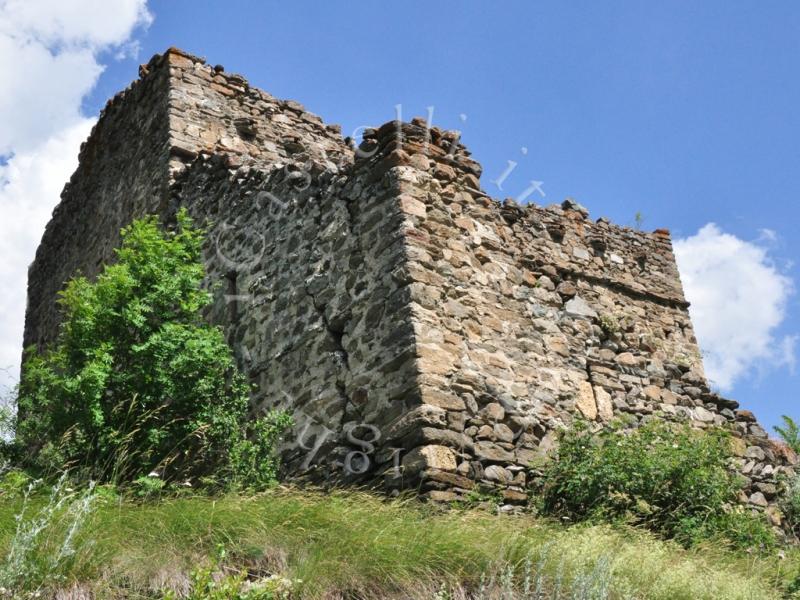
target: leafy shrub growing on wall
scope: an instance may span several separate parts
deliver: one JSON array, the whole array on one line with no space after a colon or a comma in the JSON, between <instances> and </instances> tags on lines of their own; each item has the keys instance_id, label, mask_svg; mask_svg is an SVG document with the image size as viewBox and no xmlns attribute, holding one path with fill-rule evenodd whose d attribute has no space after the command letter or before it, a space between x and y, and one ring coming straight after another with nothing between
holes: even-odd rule
<instances>
[{"instance_id":1,"label":"leafy shrub growing on wall","mask_svg":"<svg viewBox=\"0 0 800 600\"><path fill-rule=\"evenodd\" d=\"M247 420L248 388L243 376L238 371L220 328L207 325L200 313L211 301L211 295L201 287L205 272L201 259L202 231L194 227L185 211L179 212L175 229L164 230L155 217L145 217L124 229L116 263L105 267L94 282L80 276L71 280L59 297L64 320L55 344L42 353L28 350L19 395L18 441L34 455L37 466L47 469L73 468L88 478L125 483L154 472L165 481L211 476L224 483L263 486L275 476L274 442L288 422L287 416L271 414L260 421Z\"/></svg>"},{"instance_id":2,"label":"leafy shrub growing on wall","mask_svg":"<svg viewBox=\"0 0 800 600\"><path fill-rule=\"evenodd\" d=\"M773 537L765 521L734 505L742 483L729 467L731 456L728 434L722 430L696 431L687 426L655 421L637 428L610 427L593 434L581 424L563 434L556 457L545 466L541 489L541 506L544 512L573 520L597 519L608 520L624 519L650 528L688 545L709 537L726 537L734 545L747 547L773 544Z\"/></svg>"}]
</instances>

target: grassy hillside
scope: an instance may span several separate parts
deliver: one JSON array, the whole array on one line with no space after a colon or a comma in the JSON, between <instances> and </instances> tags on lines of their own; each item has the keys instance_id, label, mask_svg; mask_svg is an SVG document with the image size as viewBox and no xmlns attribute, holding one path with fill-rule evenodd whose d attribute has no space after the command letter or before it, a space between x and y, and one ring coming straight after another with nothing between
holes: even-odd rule
<instances>
[{"instance_id":1,"label":"grassy hillside","mask_svg":"<svg viewBox=\"0 0 800 600\"><path fill-rule=\"evenodd\" d=\"M206 325L200 310L212 300L202 286L201 233L182 212L176 230L163 230L153 217L138 221L124 231L117 261L91 282L79 277L69 283L62 297L63 321L55 347L27 357L17 400L22 415L14 435L0 435L0 502L0 598L227 600L418 598L442 600L493 599L753 599L786 597L800 565L794 549L775 550L778 541L764 517L735 506L744 483L734 476L728 432L699 432L686 425L649 424L631 430L623 421L595 433L580 424L560 437L558 453L540 465L542 476L530 490L551 520L525 515L496 515L495 511L424 505L415 500L393 501L355 491L330 493L272 487L279 467L274 445L291 421L285 413L270 413L254 421L248 416L249 391L220 330ZM568 526L569 522L633 521L663 536L692 544L692 551L630 527ZM794 482L787 517L797 527L800 514L800 487ZM31 495L26 473L57 475ZM231 490L272 490L260 494L234 495Z\"/></svg>"},{"instance_id":2,"label":"grassy hillside","mask_svg":"<svg viewBox=\"0 0 800 600\"><path fill-rule=\"evenodd\" d=\"M709 546L686 550L633 528L604 526L564 526L528 515L499 515L477 508L448 510L410 500L389 501L360 492L321 493L282 488L256 496L192 497L138 503L102 493L71 543L76 553L50 572L45 563L60 552L75 516L65 511L41 538L45 541L27 560L43 562L46 578L41 589L45 598L53 588L71 591L59 598L161 598L172 589L178 598L188 590L192 571L213 564L221 547L225 556L215 568L231 574L244 568L253 579L277 575L291 581L291 598L520 598L743 599L782 598L780 584L796 567L795 557L782 558L777 551L770 555L736 554ZM7 554L23 499L6 497L0 504L0 545ZM46 497L31 503L45 506ZM28 515L34 515L36 506L28 506Z\"/></svg>"}]
</instances>

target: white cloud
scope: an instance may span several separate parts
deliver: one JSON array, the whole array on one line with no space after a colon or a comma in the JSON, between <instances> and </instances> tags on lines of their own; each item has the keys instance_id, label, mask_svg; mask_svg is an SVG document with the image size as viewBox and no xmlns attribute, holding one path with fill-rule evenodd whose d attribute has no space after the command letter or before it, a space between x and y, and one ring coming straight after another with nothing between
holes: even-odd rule
<instances>
[{"instance_id":1,"label":"white cloud","mask_svg":"<svg viewBox=\"0 0 800 600\"><path fill-rule=\"evenodd\" d=\"M35 42L57 49L80 47L98 51L122 45L129 39L135 26L150 24L151 16L146 9L146 0L1 0L0 5L0 32L15 38L22 43Z\"/></svg>"},{"instance_id":2,"label":"white cloud","mask_svg":"<svg viewBox=\"0 0 800 600\"><path fill-rule=\"evenodd\" d=\"M146 10L145 0L0 0L0 91L0 121L3 125L0 135L0 155L29 150L44 142L50 135L80 119L80 102L93 85L103 70L97 59L97 54L105 50L123 48L137 26L149 23L150 17Z\"/></svg>"},{"instance_id":3,"label":"white cloud","mask_svg":"<svg viewBox=\"0 0 800 600\"><path fill-rule=\"evenodd\" d=\"M103 69L99 59L101 53L129 54L137 45L131 38L136 28L149 24L151 18L146 8L146 0L0 0L0 124L0 157L6 157L0 164L0 250L4 260L0 265L0 283L5 291L0 296L0 391L10 378L1 371L7 366L12 377L18 372L24 316L27 270L46 224L63 187L76 167L80 143L85 140L95 119L81 114L81 102L94 86Z\"/></svg>"},{"instance_id":4,"label":"white cloud","mask_svg":"<svg viewBox=\"0 0 800 600\"><path fill-rule=\"evenodd\" d=\"M674 249L686 295L692 305L690 310L697 336L703 351L707 375L721 391L729 391L735 382L753 371L779 367L794 368L796 335L780 336L777 330L785 318L787 301L793 290L792 281L778 270L761 242L748 242L724 232L715 223L709 223L692 236L674 241ZM762 240L774 241L776 236L762 233Z\"/></svg>"},{"instance_id":5,"label":"white cloud","mask_svg":"<svg viewBox=\"0 0 800 600\"><path fill-rule=\"evenodd\" d=\"M87 50L70 51L55 55L42 45L33 43L21 45L14 38L0 34L0 118L4 126L0 130L0 155L30 151L37 148L56 132L80 119L80 109L81 99L94 84L102 69L95 61L92 52Z\"/></svg>"}]
</instances>

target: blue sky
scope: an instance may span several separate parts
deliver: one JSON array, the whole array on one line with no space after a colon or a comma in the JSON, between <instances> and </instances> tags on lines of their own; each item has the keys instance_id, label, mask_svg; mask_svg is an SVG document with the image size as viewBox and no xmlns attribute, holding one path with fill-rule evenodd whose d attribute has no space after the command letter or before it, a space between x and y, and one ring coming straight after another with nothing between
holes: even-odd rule
<instances>
[{"instance_id":1,"label":"blue sky","mask_svg":"<svg viewBox=\"0 0 800 600\"><path fill-rule=\"evenodd\" d=\"M462 130L464 141L484 167L483 187L495 196L518 196L532 180L542 181L546 204L572 196L589 208L592 216L632 225L637 211L644 215L644 229L666 227L683 242L681 262L700 301L706 339L700 342L715 354L724 394L737 399L771 427L783 412L800 417L800 405L795 401L794 336L800 333L800 312L796 295L800 182L800 4L793 2L502 2L417 2L391 3L158 0L147 3L150 19L142 11L142 0L118 0L139 9L115 38L88 42L94 61L105 69L83 88L76 121L87 127L108 98L136 77L136 65L173 44L248 77L251 83L281 97L296 99L331 123L341 123L346 134L360 126L380 124L392 118L399 103L405 119L434 108L433 124ZM499 191L493 183L511 159L519 164ZM67 120L54 126L54 135L72 125ZM16 148L0 139L0 155Z\"/></svg>"}]
</instances>

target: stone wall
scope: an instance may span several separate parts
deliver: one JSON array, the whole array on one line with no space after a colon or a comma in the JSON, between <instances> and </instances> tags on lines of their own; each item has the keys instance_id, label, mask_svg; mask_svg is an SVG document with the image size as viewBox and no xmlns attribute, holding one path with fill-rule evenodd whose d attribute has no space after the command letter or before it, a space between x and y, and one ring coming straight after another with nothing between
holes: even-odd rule
<instances>
[{"instance_id":1,"label":"stone wall","mask_svg":"<svg viewBox=\"0 0 800 600\"><path fill-rule=\"evenodd\" d=\"M733 427L742 472L748 481L746 502L760 509L776 498L778 472L788 472L791 452L770 440L748 411L737 410L738 405L709 391L667 230L648 233L612 225L605 219L590 221L586 210L572 200L546 208L492 200L478 188L479 167L441 131L429 132L421 119L401 126L400 142L395 124L386 124L366 141L398 164L397 176L401 181L401 205L407 213L408 270L417 345L420 391L430 424L439 429L424 440L428 445L414 453L424 458L415 462L422 488L438 499L456 499L477 482L503 489L508 501L523 501L529 463L554 446L557 431L582 418L599 425L621 417L634 424L657 418L689 421L698 428L720 425ZM780 516L771 508L771 516L777 524Z\"/></svg>"},{"instance_id":2,"label":"stone wall","mask_svg":"<svg viewBox=\"0 0 800 600\"><path fill-rule=\"evenodd\" d=\"M271 169L244 167L232 173L218 157L200 158L179 178L173 192L199 221L211 217L206 256L210 282L217 282L212 320L224 325L239 362L257 388L252 400L256 409L284 406L291 410L303 434L290 438L286 456L290 464L306 470L324 458L320 477L328 477L341 469L349 449L338 447L342 437L354 427L354 435L368 440L375 437L371 426L381 431L394 419L405 413L416 379L408 289L395 275L405 260L396 195L376 186L362 185L351 169L323 171L308 181L290 176L297 172L278 165Z\"/></svg>"},{"instance_id":3,"label":"stone wall","mask_svg":"<svg viewBox=\"0 0 800 600\"><path fill-rule=\"evenodd\" d=\"M411 487L436 500L456 499L478 486L498 488L509 502L525 502L531 461L555 446L557 431L582 417L598 427L620 417L635 425L654 418L690 420L698 429L722 424L734 429L742 473L749 479L746 502L780 520L771 503L777 492L777 474L790 471L794 456L770 440L748 412L709 391L667 231L647 233L590 220L585 209L571 200L547 208L491 199L480 188L481 169L454 133L428 127L419 119L366 131L359 149L296 102L275 99L238 76L173 48L141 68L139 81L109 103L81 155L81 165L65 191L30 271L26 342L43 344L56 334L55 292L77 268L92 276L112 255L120 227L146 212L158 212L167 223L181 205L209 230L204 256L215 301L207 317L224 328L242 369L254 384L253 413L281 405L293 413L298 426L283 450L290 473L327 480L382 482L389 488Z\"/></svg>"},{"instance_id":4,"label":"stone wall","mask_svg":"<svg viewBox=\"0 0 800 600\"><path fill-rule=\"evenodd\" d=\"M351 454L359 445L346 439L374 441L371 457L382 448L382 433L391 421L404 414L416 381L413 334L407 287L394 276L405 260L398 195L374 176L368 165L354 163L354 149L342 139L338 126L328 126L296 102L279 100L249 85L244 78L185 54L170 60L170 136L173 141L171 207L187 206L196 220L209 226L206 254L209 279L217 298L209 318L223 326L240 364L254 385L253 408L258 411L283 405L293 413L298 429L284 450L284 458L294 472L304 472L319 478L343 477L353 479L374 477L374 459Z\"/></svg>"},{"instance_id":5,"label":"stone wall","mask_svg":"<svg viewBox=\"0 0 800 600\"><path fill-rule=\"evenodd\" d=\"M227 72L219 65L212 67L203 60L172 48L164 57L154 57L145 69L146 73L160 74L168 68L169 80L169 134L172 158L170 171L173 176L202 153L223 155L227 157L227 165L234 168L246 162L270 165L288 161L299 165L311 160L325 168L332 168L352 157L352 149L343 140L338 126L324 124L321 118L305 110L300 103L290 100L279 100L267 93L251 86L243 76Z\"/></svg>"},{"instance_id":6,"label":"stone wall","mask_svg":"<svg viewBox=\"0 0 800 600\"><path fill-rule=\"evenodd\" d=\"M113 250L119 243L119 230L134 218L162 210L167 193L167 165L169 150L167 102L169 81L169 71L162 69L131 84L129 88L115 96L104 108L89 138L81 147L78 168L64 188L58 204L46 229L28 275L28 300L24 338L25 347L36 345L40 347L54 339L58 322L55 300L57 293L69 278L79 271L90 277L96 274L103 263L113 258Z\"/></svg>"}]
</instances>

